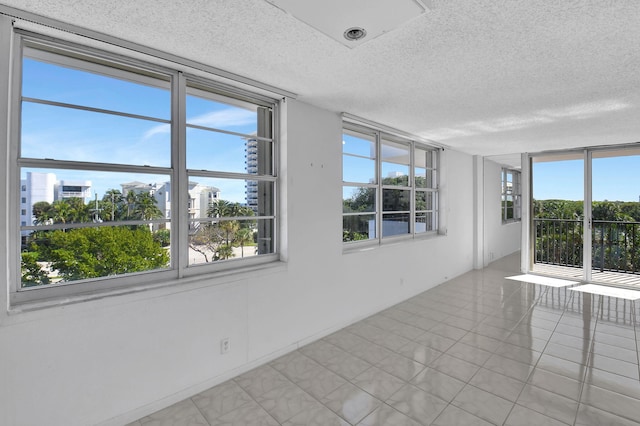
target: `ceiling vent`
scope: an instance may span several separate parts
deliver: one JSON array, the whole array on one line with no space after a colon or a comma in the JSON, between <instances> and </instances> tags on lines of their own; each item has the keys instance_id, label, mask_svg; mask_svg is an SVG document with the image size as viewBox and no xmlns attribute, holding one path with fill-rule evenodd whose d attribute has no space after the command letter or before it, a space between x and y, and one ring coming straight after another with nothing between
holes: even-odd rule
<instances>
[{"instance_id":1,"label":"ceiling vent","mask_svg":"<svg viewBox=\"0 0 640 426\"><path fill-rule=\"evenodd\" d=\"M431 7L430 0L323 0L311 1L289 0L266 0L270 3L310 26L348 47L352 48L372 40L401 26L409 21L426 13Z\"/></svg>"}]
</instances>

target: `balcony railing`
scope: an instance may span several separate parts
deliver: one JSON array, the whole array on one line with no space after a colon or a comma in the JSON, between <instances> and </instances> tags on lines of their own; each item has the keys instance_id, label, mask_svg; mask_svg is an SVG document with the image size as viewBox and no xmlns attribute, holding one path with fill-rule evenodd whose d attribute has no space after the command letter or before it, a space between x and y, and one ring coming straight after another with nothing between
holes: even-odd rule
<instances>
[{"instance_id":1,"label":"balcony railing","mask_svg":"<svg viewBox=\"0 0 640 426\"><path fill-rule=\"evenodd\" d=\"M592 266L594 270L635 274L640 274L640 222L602 221L596 219L593 223L592 236ZM534 219L535 239L535 263L540 263L571 267L583 267L583 220L555 219Z\"/></svg>"}]
</instances>

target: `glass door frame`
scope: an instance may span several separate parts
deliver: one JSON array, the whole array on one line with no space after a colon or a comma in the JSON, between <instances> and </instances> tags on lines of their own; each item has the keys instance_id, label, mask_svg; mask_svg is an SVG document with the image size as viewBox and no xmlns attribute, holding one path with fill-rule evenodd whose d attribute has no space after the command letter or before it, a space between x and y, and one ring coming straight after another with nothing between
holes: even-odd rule
<instances>
[{"instance_id":1,"label":"glass door frame","mask_svg":"<svg viewBox=\"0 0 640 426\"><path fill-rule=\"evenodd\" d=\"M532 199L533 193L533 158L574 155L582 158L584 170L583 175L583 252L582 281L587 282L592 282L592 265L593 255L592 250L593 206L593 152L611 151L640 150L640 143L629 144L604 146L558 151L551 151L536 153L523 153L521 159L522 195L522 239L521 262L521 272L526 273L533 272L535 249L535 229L533 225L534 216Z\"/></svg>"}]
</instances>

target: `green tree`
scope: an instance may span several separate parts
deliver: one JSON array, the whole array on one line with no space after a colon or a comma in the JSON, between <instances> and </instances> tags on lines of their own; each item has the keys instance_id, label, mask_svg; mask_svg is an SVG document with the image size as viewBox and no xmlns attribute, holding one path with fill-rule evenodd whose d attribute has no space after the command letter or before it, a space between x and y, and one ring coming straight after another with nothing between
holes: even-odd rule
<instances>
[{"instance_id":1,"label":"green tree","mask_svg":"<svg viewBox=\"0 0 640 426\"><path fill-rule=\"evenodd\" d=\"M246 228L241 228L237 231L235 236L234 243L240 246L241 250L241 257L244 258L244 246L248 243L253 241L253 236L254 232L249 228L245 227Z\"/></svg>"},{"instance_id":2,"label":"green tree","mask_svg":"<svg viewBox=\"0 0 640 426\"><path fill-rule=\"evenodd\" d=\"M49 284L50 280L47 274L38 263L38 252L23 252L21 256L21 274L22 278L21 281L23 287L27 287L45 284Z\"/></svg>"},{"instance_id":3,"label":"green tree","mask_svg":"<svg viewBox=\"0 0 640 426\"><path fill-rule=\"evenodd\" d=\"M30 249L40 250L32 254L27 254L28 257L36 257L51 264L51 268L58 271L61 277L67 281L108 276L112 275L151 270L166 267L169 261L169 254L154 239L150 231L145 227L137 227L133 229L126 227L95 227L91 228L70 229L65 232L58 230L41 233L41 240L39 244L33 244Z\"/></svg>"},{"instance_id":4,"label":"green tree","mask_svg":"<svg viewBox=\"0 0 640 426\"><path fill-rule=\"evenodd\" d=\"M232 218L206 224L201 226L190 236L190 248L202 254L207 262L211 260L225 260L234 256L233 247L241 247L243 257L244 255L244 246L254 239L254 220L238 220L234 218L255 216L252 209L239 203L226 200L218 200L208 205L207 216L211 218Z\"/></svg>"},{"instance_id":5,"label":"green tree","mask_svg":"<svg viewBox=\"0 0 640 426\"><path fill-rule=\"evenodd\" d=\"M33 204L32 209L32 213L35 218L35 224L44 224L48 222L48 221L52 219L51 215L52 213L51 208L51 204L45 201L41 201Z\"/></svg>"},{"instance_id":6,"label":"green tree","mask_svg":"<svg viewBox=\"0 0 640 426\"><path fill-rule=\"evenodd\" d=\"M163 217L162 213L157 206L157 200L148 192L142 192L136 195L135 207L133 212L135 217L140 219L147 220L157 219Z\"/></svg>"}]
</instances>

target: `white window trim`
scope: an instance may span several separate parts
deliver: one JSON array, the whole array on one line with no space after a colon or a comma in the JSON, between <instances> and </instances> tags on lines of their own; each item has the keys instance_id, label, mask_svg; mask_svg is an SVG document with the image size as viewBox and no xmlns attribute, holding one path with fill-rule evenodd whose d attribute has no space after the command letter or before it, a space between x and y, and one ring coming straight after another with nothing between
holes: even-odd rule
<instances>
[{"instance_id":1,"label":"white window trim","mask_svg":"<svg viewBox=\"0 0 640 426\"><path fill-rule=\"evenodd\" d=\"M0 213L1 224L7 228L3 259L7 259L6 269L8 277L9 294L8 307L40 306L101 297L108 294L137 291L145 287L153 288L187 282L181 278L191 277L214 278L237 272L241 273L271 266L281 259L279 207L281 203L278 185L281 180L278 176L280 119L279 106L282 101L273 97L220 83L214 75L203 75L202 70L186 68L187 74L155 64L157 56L149 57L149 61L139 60L140 52L131 52L131 57L120 55L26 31L11 28L12 20L0 14L0 55L11 60L4 62L10 71L0 83L0 94L7 100L7 109L1 108L0 128L8 129L10 150L3 152L0 158L6 165L8 193L4 193L5 187L0 192L8 202L6 211ZM273 174L264 179L274 182L273 207L274 237L274 253L242 259L230 259L220 263L188 266L185 250L188 245L185 235L187 215L181 215L172 221L172 242L178 242L171 245L171 267L166 270L157 270L29 288L20 288L20 232L19 209L15 207L21 192L18 159L20 126L19 119L21 86L19 79L21 69L23 41L29 41L35 45L52 46L56 49L74 51L81 55L92 56L116 63L121 63L136 70L140 67L172 78L172 104L179 102L175 98L182 95L188 79L240 100L247 99L254 103L267 105L272 108L273 164ZM184 130L184 108L180 109L173 107L171 121L178 124L172 127L172 144L172 158L185 155ZM171 174L173 182L186 182L187 171L185 166L180 164L173 168L156 168L157 173ZM186 206L188 191L180 191L179 185L173 184L171 197ZM88 163L81 165L71 162L74 168L100 170L102 166ZM148 168L141 166L125 166L126 171L138 168L145 173L150 173ZM43 165L47 161L34 160L33 165ZM26 161L22 164L29 166L32 162ZM56 168L64 164L56 161ZM254 180L256 175L247 175Z\"/></svg>"},{"instance_id":2,"label":"white window trim","mask_svg":"<svg viewBox=\"0 0 640 426\"><path fill-rule=\"evenodd\" d=\"M376 189L376 211L362 214L376 215L376 237L365 240L343 242L343 252L367 250L386 244L395 244L403 241L430 238L436 235L446 235L446 231L441 228L441 202L442 154L443 148L425 142L404 132L371 122L345 113L343 117L343 129L374 136L376 151L375 166L377 183L370 183L343 181L341 188L347 186L368 187ZM410 151L409 178L411 183L409 187L394 186L393 189L410 189L410 213L409 232L406 234L386 236L382 236L382 218L384 213L382 209L382 190L390 187L382 183L381 169L382 159L380 154L383 140L396 143L406 144ZM415 217L416 213L415 204L416 189L414 180L415 166L415 148L436 151L435 165L432 170L436 173L436 188L425 188L425 192L431 192L435 193L433 212L435 216L433 230L415 233ZM357 216L357 213L342 213L342 217L349 216Z\"/></svg>"},{"instance_id":3,"label":"white window trim","mask_svg":"<svg viewBox=\"0 0 640 426\"><path fill-rule=\"evenodd\" d=\"M501 202L500 207L502 224L507 224L521 221L522 215L522 184L521 171L515 169L505 168L501 168ZM507 196L506 187L507 178L506 177L510 172L512 175L512 192L511 196L513 197L513 218L507 218L507 206L505 197Z\"/></svg>"}]
</instances>

